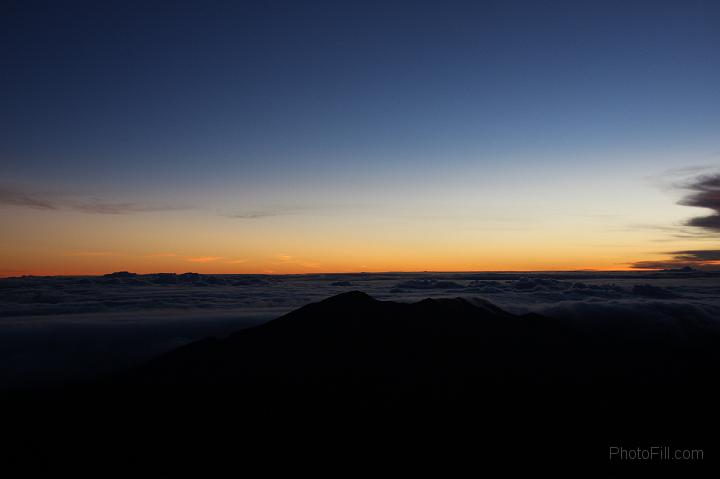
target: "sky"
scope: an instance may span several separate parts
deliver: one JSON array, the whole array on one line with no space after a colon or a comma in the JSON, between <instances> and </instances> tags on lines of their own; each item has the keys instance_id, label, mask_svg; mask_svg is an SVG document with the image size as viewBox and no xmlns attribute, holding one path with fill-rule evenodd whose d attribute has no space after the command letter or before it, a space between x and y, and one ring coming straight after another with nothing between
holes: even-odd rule
<instances>
[{"instance_id":1,"label":"sky","mask_svg":"<svg viewBox=\"0 0 720 479\"><path fill-rule=\"evenodd\" d=\"M96 274L119 270L142 272L277 273L392 271L547 270L715 267L720 260L720 180L720 5L713 1L309 1L2 2L0 16L0 276L35 274Z\"/></svg>"}]
</instances>

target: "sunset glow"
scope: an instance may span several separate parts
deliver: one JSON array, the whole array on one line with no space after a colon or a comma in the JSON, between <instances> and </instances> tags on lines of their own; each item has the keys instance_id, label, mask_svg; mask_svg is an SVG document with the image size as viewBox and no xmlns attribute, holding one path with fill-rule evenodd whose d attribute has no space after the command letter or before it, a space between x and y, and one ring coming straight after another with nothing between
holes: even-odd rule
<instances>
[{"instance_id":1,"label":"sunset glow","mask_svg":"<svg viewBox=\"0 0 720 479\"><path fill-rule=\"evenodd\" d=\"M91 20L103 12L59 10L68 23L46 21L19 7L8 30L14 41L3 47L7 76L4 82L0 171L0 276L100 274L120 269L140 272L293 273L368 271L617 270L675 263L672 252L707 251L717 247L712 183L718 164L720 67L713 47L720 42L717 26L703 9L677 6L651 15L631 9L619 14L567 4L550 22L541 5L491 8L470 2L455 13L429 6L379 13L327 5L320 10L291 7L283 15L267 12L204 12L206 35L189 38L185 32L193 16L169 11L153 24L118 10L108 29ZM125 24L135 24L132 36L122 34ZM284 25L281 35L270 35L277 23Z\"/></svg>"}]
</instances>

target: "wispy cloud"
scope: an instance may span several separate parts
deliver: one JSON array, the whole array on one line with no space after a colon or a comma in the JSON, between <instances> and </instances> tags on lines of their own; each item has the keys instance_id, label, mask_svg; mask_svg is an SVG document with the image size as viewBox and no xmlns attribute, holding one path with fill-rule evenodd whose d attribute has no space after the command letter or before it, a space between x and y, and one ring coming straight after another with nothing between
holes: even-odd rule
<instances>
[{"instance_id":1,"label":"wispy cloud","mask_svg":"<svg viewBox=\"0 0 720 479\"><path fill-rule=\"evenodd\" d=\"M193 257L187 258L187 261L195 263L205 263L222 260L224 258L221 256L204 256L202 257Z\"/></svg>"},{"instance_id":2,"label":"wispy cloud","mask_svg":"<svg viewBox=\"0 0 720 479\"><path fill-rule=\"evenodd\" d=\"M675 255L677 259L689 261L720 261L720 249L716 249L712 250L696 250L680 251L669 253Z\"/></svg>"},{"instance_id":3,"label":"wispy cloud","mask_svg":"<svg viewBox=\"0 0 720 479\"><path fill-rule=\"evenodd\" d=\"M717 235L707 231L699 231L688 228L686 224L673 226L668 226L644 224L633 224L625 228L613 230L614 231L635 231L639 229L649 230L662 232L666 234L666 238L652 240L661 242L670 241L675 241L678 239L693 239L700 240L717 238Z\"/></svg>"},{"instance_id":4,"label":"wispy cloud","mask_svg":"<svg viewBox=\"0 0 720 479\"><path fill-rule=\"evenodd\" d=\"M0 206L22 207L39 210L71 210L94 214L103 214L120 215L150 212L167 211L189 209L184 205L167 203L120 201L110 201L93 197L73 197L69 195L51 195L27 192L11 188L0 188Z\"/></svg>"},{"instance_id":5,"label":"wispy cloud","mask_svg":"<svg viewBox=\"0 0 720 479\"><path fill-rule=\"evenodd\" d=\"M88 200L90 201L69 203L66 206L71 209L88 213L100 214L121 215L150 212L171 211L187 209L187 207L178 205L157 203L121 202L108 202L96 200Z\"/></svg>"},{"instance_id":6,"label":"wispy cloud","mask_svg":"<svg viewBox=\"0 0 720 479\"><path fill-rule=\"evenodd\" d=\"M711 269L715 270L720 269L720 249L715 250L711 249L709 250L693 250L679 251L664 253L672 256L667 259L633 262L632 264L633 269L673 269L687 267L698 269Z\"/></svg>"},{"instance_id":7,"label":"wispy cloud","mask_svg":"<svg viewBox=\"0 0 720 479\"><path fill-rule=\"evenodd\" d=\"M717 167L709 164L702 164L669 169L657 174L645 177L646 180L663 190L675 190L683 187L687 180L712 171Z\"/></svg>"},{"instance_id":8,"label":"wispy cloud","mask_svg":"<svg viewBox=\"0 0 720 479\"><path fill-rule=\"evenodd\" d=\"M0 188L0 205L24 207L33 209L48 210L58 209L57 205L51 201L36 196L21 192L5 188Z\"/></svg>"},{"instance_id":9,"label":"wispy cloud","mask_svg":"<svg viewBox=\"0 0 720 479\"><path fill-rule=\"evenodd\" d=\"M647 178L667 178L675 180L679 177L694 175L696 175L712 170L714 167L708 164L704 164L700 165L692 165L688 166L669 169L661 173L661 174L649 177Z\"/></svg>"},{"instance_id":10,"label":"wispy cloud","mask_svg":"<svg viewBox=\"0 0 720 479\"><path fill-rule=\"evenodd\" d=\"M280 212L268 211L253 211L251 212L239 213L225 214L221 215L229 218L240 219L258 219L277 216L281 214Z\"/></svg>"}]
</instances>

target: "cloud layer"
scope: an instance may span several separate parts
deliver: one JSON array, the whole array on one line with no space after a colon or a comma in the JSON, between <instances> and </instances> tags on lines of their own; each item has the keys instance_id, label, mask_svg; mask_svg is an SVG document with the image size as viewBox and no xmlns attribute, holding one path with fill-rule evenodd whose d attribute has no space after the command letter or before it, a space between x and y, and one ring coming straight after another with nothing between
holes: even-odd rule
<instances>
[{"instance_id":1,"label":"cloud layer","mask_svg":"<svg viewBox=\"0 0 720 479\"><path fill-rule=\"evenodd\" d=\"M428 297L450 297L483 298L513 313L536 312L579 321L631 320L638 317L680 325L685 321L720 322L720 274L692 272L674 272L515 274L510 273L384 274L244 275L163 274L143 275L121 272L98 277L28 277L0 279L0 365L0 389L6 384L29 384L31 377L38 382L68 379L59 374L81 376L127 365L202 337L223 335L278 316L304 305L352 289L360 290L382 300L418 301ZM715 257L704 253L698 257Z\"/></svg>"}]
</instances>

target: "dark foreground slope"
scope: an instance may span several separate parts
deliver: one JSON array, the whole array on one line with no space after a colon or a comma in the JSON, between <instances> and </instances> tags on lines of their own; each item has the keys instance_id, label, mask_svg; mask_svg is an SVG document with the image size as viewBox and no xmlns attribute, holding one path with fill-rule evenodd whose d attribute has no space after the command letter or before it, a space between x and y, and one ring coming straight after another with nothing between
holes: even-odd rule
<instances>
[{"instance_id":1,"label":"dark foreground slope","mask_svg":"<svg viewBox=\"0 0 720 479\"><path fill-rule=\"evenodd\" d=\"M342 476L362 468L371 473L437 469L446 474L456 469L479 473L492 462L506 466L523 465L579 467L586 473L616 467L608 461L609 446L703 448L707 466L715 454L717 395L715 391L720 354L715 330L706 324L681 324L670 328L646 322L578 323L535 315L515 316L481 300L445 299L406 304L378 301L360 292L351 292L308 305L271 322L219 339L208 339L180 348L130 372L91 385L9 399L4 411L14 410L10 433L15 464L97 468L97 472L117 467L167 469L196 467L205 472L221 467L306 468ZM660 464L688 472L689 464Z\"/></svg>"}]
</instances>

